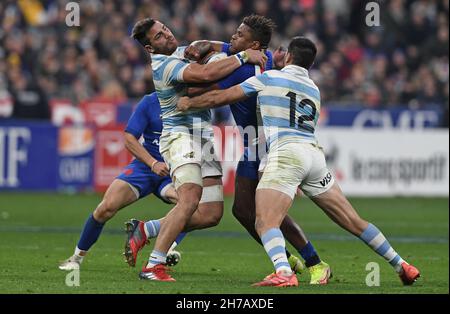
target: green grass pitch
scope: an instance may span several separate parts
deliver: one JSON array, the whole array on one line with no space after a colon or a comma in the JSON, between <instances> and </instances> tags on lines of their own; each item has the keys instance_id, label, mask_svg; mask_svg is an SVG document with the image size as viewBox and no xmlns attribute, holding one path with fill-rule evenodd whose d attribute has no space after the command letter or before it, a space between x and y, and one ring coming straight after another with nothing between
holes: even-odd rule
<instances>
[{"instance_id":1,"label":"green grass pitch","mask_svg":"<svg viewBox=\"0 0 450 314\"><path fill-rule=\"evenodd\" d=\"M83 263L80 274L80 287L69 287L65 285L66 273L57 269L58 262L72 254L82 226L86 218L102 198L98 195L69 195L0 193L0 293L192 293L199 294L216 293L220 294L273 293L293 294L324 293L449 293L449 249L448 245L449 213L448 198L355 198L351 200L361 216L377 225L384 233L398 252L421 270L422 276L414 286L403 287L391 267L359 240L342 230L327 218L313 203L306 199L298 199L289 212L303 228L324 261L330 264L335 275L328 286L310 286L308 273L299 276L299 287L286 289L268 288L254 288L249 286L272 271L272 266L263 249L254 242L231 215L231 198L226 199L224 216L220 225L212 229L194 232L186 237L184 241L178 248L182 253L182 260L175 268L176 283L164 283L141 281L137 277L140 267L130 268L123 261L122 252L125 236L122 223L132 217L141 219L161 217L170 207L152 196L124 209L106 225L104 232ZM368 262L380 263L380 287L369 287L364 283L368 272L365 268ZM152 243L140 255L137 265L142 265L148 256Z\"/></svg>"}]
</instances>

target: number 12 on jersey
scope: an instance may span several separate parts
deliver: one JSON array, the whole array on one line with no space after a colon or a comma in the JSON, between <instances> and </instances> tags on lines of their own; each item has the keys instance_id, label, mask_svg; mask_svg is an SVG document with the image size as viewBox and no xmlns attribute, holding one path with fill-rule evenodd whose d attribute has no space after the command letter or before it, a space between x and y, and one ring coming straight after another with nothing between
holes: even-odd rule
<instances>
[{"instance_id":1,"label":"number 12 on jersey","mask_svg":"<svg viewBox=\"0 0 450 314\"><path fill-rule=\"evenodd\" d=\"M297 102L297 94L291 91L285 95L290 98L290 127L306 130L310 132L314 132L314 126L312 127L309 125L305 124L305 122L310 121L314 121L316 114L317 110L314 102L307 98L303 99L298 103ZM297 104L303 110L308 105L311 109L311 114L300 114L296 122L296 112ZM296 125L297 122L297 127Z\"/></svg>"}]
</instances>

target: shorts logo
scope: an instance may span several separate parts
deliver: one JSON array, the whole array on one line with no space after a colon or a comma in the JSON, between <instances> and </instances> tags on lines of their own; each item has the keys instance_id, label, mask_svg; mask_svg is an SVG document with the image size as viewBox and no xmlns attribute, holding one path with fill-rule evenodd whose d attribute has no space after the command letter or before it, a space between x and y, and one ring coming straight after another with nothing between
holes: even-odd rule
<instances>
[{"instance_id":1,"label":"shorts logo","mask_svg":"<svg viewBox=\"0 0 450 314\"><path fill-rule=\"evenodd\" d=\"M133 169L129 168L127 169L125 169L123 173L124 173L124 175L128 176L132 174L133 173Z\"/></svg>"},{"instance_id":2,"label":"shorts logo","mask_svg":"<svg viewBox=\"0 0 450 314\"><path fill-rule=\"evenodd\" d=\"M320 185L321 183L322 187L324 187L330 183L332 178L332 176L330 172L328 172L326 176L320 181Z\"/></svg>"},{"instance_id":3,"label":"shorts logo","mask_svg":"<svg viewBox=\"0 0 450 314\"><path fill-rule=\"evenodd\" d=\"M188 153L184 155L183 154L183 158L188 159L193 159L194 157L194 153L193 151Z\"/></svg>"}]
</instances>

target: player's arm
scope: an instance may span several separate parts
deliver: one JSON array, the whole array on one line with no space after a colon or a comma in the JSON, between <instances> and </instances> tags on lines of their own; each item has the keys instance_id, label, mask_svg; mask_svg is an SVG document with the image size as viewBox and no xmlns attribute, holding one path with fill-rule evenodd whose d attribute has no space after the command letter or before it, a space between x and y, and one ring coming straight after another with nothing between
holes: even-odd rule
<instances>
[{"instance_id":1,"label":"player's arm","mask_svg":"<svg viewBox=\"0 0 450 314\"><path fill-rule=\"evenodd\" d=\"M155 173L160 176L165 176L169 175L169 171L165 163L161 162L156 159L142 146L138 140L133 134L126 132L124 133L125 141L125 146L130 153L139 160L144 163Z\"/></svg>"},{"instance_id":2,"label":"player's arm","mask_svg":"<svg viewBox=\"0 0 450 314\"><path fill-rule=\"evenodd\" d=\"M198 61L204 58L208 53L213 52L222 52L222 51L224 44L223 42L217 41L199 40L191 43L185 50L184 54L185 58L196 61Z\"/></svg>"},{"instance_id":3,"label":"player's arm","mask_svg":"<svg viewBox=\"0 0 450 314\"><path fill-rule=\"evenodd\" d=\"M191 86L187 88L187 96L190 97L194 97L205 93L209 91L214 90L220 89L219 83L218 85L217 83L215 84L203 85Z\"/></svg>"},{"instance_id":4,"label":"player's arm","mask_svg":"<svg viewBox=\"0 0 450 314\"><path fill-rule=\"evenodd\" d=\"M135 111L130 118L124 133L125 145L126 149L136 158L147 165L153 172L161 176L164 176L169 174L166 164L155 159L141 144L138 140L142 135L144 131L147 127L149 123L149 119L147 115L146 103L149 99L148 96L144 96L144 98L139 102Z\"/></svg>"},{"instance_id":5,"label":"player's arm","mask_svg":"<svg viewBox=\"0 0 450 314\"><path fill-rule=\"evenodd\" d=\"M190 86L187 90L187 96L192 97L208 92L208 91L222 89L222 90L227 89L242 82L244 78L252 77L255 73L255 66L249 64L241 66L232 73L226 77L216 83L207 85L203 84L199 84Z\"/></svg>"},{"instance_id":6,"label":"player's arm","mask_svg":"<svg viewBox=\"0 0 450 314\"><path fill-rule=\"evenodd\" d=\"M203 65L196 63L189 64L183 71L182 76L182 81L186 83L207 83L216 81L228 75L245 63L250 63L259 65L263 67L267 60L267 56L260 51L249 49L247 50L221 60Z\"/></svg>"},{"instance_id":7,"label":"player's arm","mask_svg":"<svg viewBox=\"0 0 450 314\"><path fill-rule=\"evenodd\" d=\"M213 90L198 96L192 98L186 97L180 98L178 102L177 107L180 111L185 111L189 109L202 109L219 107L224 105L231 104L244 100L248 97L240 86L237 85L225 90Z\"/></svg>"},{"instance_id":8,"label":"player's arm","mask_svg":"<svg viewBox=\"0 0 450 314\"><path fill-rule=\"evenodd\" d=\"M265 88L267 77L265 73L258 76L251 77L242 83L223 90L214 90L193 98L185 97L181 97L178 102L177 105L178 110L183 111L191 109L199 109L212 108L235 103L256 95Z\"/></svg>"}]
</instances>

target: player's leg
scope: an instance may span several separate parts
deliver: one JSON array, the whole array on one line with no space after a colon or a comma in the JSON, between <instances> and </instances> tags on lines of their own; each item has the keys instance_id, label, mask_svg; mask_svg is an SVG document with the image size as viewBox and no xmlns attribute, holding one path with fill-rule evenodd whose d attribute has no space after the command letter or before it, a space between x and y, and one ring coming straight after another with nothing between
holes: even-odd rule
<instances>
[{"instance_id":1,"label":"player's leg","mask_svg":"<svg viewBox=\"0 0 450 314\"><path fill-rule=\"evenodd\" d=\"M207 228L215 226L219 223L223 215L223 189L221 176L215 176L203 178L203 189L201 198L198 207L187 223L182 233L177 238L176 242L178 245L185 236L187 232L194 230ZM148 238L153 238L158 236L160 228L161 222L165 217L156 220L152 220L145 222L145 232ZM165 199L169 199L177 204L178 201L178 196L176 191L173 186L168 185L166 190L161 192Z\"/></svg>"},{"instance_id":2,"label":"player's leg","mask_svg":"<svg viewBox=\"0 0 450 314\"><path fill-rule=\"evenodd\" d=\"M186 225L183 231L188 232L194 230L209 228L218 225L223 215L223 188L221 176L203 177L203 188L202 195L198 207Z\"/></svg>"},{"instance_id":3,"label":"player's leg","mask_svg":"<svg viewBox=\"0 0 450 314\"><path fill-rule=\"evenodd\" d=\"M201 200L197 209L190 219L186 226L184 231L207 228L215 226L219 223L223 215L223 194L222 171L221 165L215 154L212 139L202 139L202 162L201 167L203 182L203 188ZM204 149L208 147L211 149Z\"/></svg>"},{"instance_id":4,"label":"player's leg","mask_svg":"<svg viewBox=\"0 0 450 314\"><path fill-rule=\"evenodd\" d=\"M238 165L237 174L235 181L235 192L233 205L232 210L233 215L238 221L257 242L261 244L261 241L259 236L255 229L255 219L256 215L255 208L255 194L256 188L258 184L258 180L238 175L239 171L240 165Z\"/></svg>"},{"instance_id":5,"label":"player's leg","mask_svg":"<svg viewBox=\"0 0 450 314\"><path fill-rule=\"evenodd\" d=\"M177 191L179 200L177 204L161 221L160 231L159 231L155 245L154 251L161 252L167 252L171 245L178 235L182 232L190 218L196 209L200 200L202 188L201 185L190 183L185 183L178 188ZM155 265L161 263L161 261L157 259L154 263L151 259L151 263Z\"/></svg>"},{"instance_id":6,"label":"player's leg","mask_svg":"<svg viewBox=\"0 0 450 314\"><path fill-rule=\"evenodd\" d=\"M187 223L183 231L177 237L169 249L166 258L166 265L173 266L179 262L182 254L174 249L180 244L189 231L194 230L207 228L215 226L220 222L223 214L223 189L221 176L215 176L213 177L208 177L203 179L203 189L201 198L197 209ZM163 183L162 186L155 195L167 202L169 200L176 202L178 202L178 196L176 191L172 184ZM149 239L157 237L159 233L162 220L166 218L164 216L162 219L150 220L144 223L144 230L146 238Z\"/></svg>"},{"instance_id":7,"label":"player's leg","mask_svg":"<svg viewBox=\"0 0 450 314\"><path fill-rule=\"evenodd\" d=\"M136 188L132 186L128 183L120 179L115 179L108 188L102 200L91 215L90 214L84 225L84 226L74 253L70 258L60 264L59 268L62 270L71 270L79 267L84 257L99 237L103 229L104 224L116 214L118 210L136 201L138 197Z\"/></svg>"},{"instance_id":8,"label":"player's leg","mask_svg":"<svg viewBox=\"0 0 450 314\"><path fill-rule=\"evenodd\" d=\"M393 248L380 230L374 225L361 218L342 192L337 183L333 183L327 191L311 198L333 221L346 230L358 237L380 256L390 263L398 274L405 285L413 284L420 275L419 271L413 266L405 262L401 257Z\"/></svg>"},{"instance_id":9,"label":"player's leg","mask_svg":"<svg viewBox=\"0 0 450 314\"><path fill-rule=\"evenodd\" d=\"M250 178L249 176L239 175L236 176L235 185L235 193L232 211L234 216L247 231L258 243L262 245L261 240L255 228L255 192L258 184L257 173L257 168L256 171L256 179ZM286 249L287 256L292 269L298 273L302 273L304 266L300 259L294 255L293 255ZM241 162L238 166L237 174L242 173ZM287 216L281 225L285 225L285 220L291 218Z\"/></svg>"},{"instance_id":10,"label":"player's leg","mask_svg":"<svg viewBox=\"0 0 450 314\"><path fill-rule=\"evenodd\" d=\"M178 195L174 186L169 176L168 181L164 180L160 185L158 188L157 192L155 192L155 196L156 196L164 201L164 202L172 204L176 204L178 201Z\"/></svg>"},{"instance_id":11,"label":"player's leg","mask_svg":"<svg viewBox=\"0 0 450 314\"><path fill-rule=\"evenodd\" d=\"M170 177L163 177L160 182L154 194L160 199L164 202L170 204L176 204L178 201L178 195L172 182ZM180 233L172 244L167 254L166 261L166 265L171 266L175 266L180 261L181 257L181 253L175 249L181 242L187 234L186 232ZM158 235L160 227L160 219L145 221L144 229L147 239L154 238Z\"/></svg>"},{"instance_id":12,"label":"player's leg","mask_svg":"<svg viewBox=\"0 0 450 314\"><path fill-rule=\"evenodd\" d=\"M263 188L256 191L256 214L255 227L260 237L265 250L274 265L275 273L268 276L262 281L254 285L257 286L275 286L280 287L297 286L298 282L294 272L292 272L286 253L286 246L284 237L280 229L280 225L287 213L292 203L292 199L289 195L276 190Z\"/></svg>"},{"instance_id":13,"label":"player's leg","mask_svg":"<svg viewBox=\"0 0 450 314\"><path fill-rule=\"evenodd\" d=\"M326 284L331 276L331 270L328 264L322 261L311 242L307 238L303 231L297 223L287 214L281 225L280 229L288 242L294 247L303 258L311 276L310 284ZM267 154L261 161L259 168L259 176L262 176L267 160ZM297 263L298 258L289 256L291 254L287 251L289 261L294 270Z\"/></svg>"},{"instance_id":14,"label":"player's leg","mask_svg":"<svg viewBox=\"0 0 450 314\"><path fill-rule=\"evenodd\" d=\"M197 208L201 198L202 192L202 178L200 165L191 163L180 166L174 170L173 177L176 178L175 185L178 197L178 203L164 218L160 220L160 229L154 247L147 264L143 269L139 276L143 279L148 279L162 281L175 281L172 277L166 273L165 264L168 250L177 237L183 230L191 217Z\"/></svg>"},{"instance_id":15,"label":"player's leg","mask_svg":"<svg viewBox=\"0 0 450 314\"><path fill-rule=\"evenodd\" d=\"M209 139L191 138L190 143L194 145L194 154L186 154L187 149L181 149L182 155L173 140L168 151L162 148L160 152L169 152L166 156L168 160L174 156L193 159L196 151L195 147L201 147L201 166L191 161L180 166L174 165L172 175L178 196L178 203L161 222L161 226L154 249L151 254L149 261L147 265L140 274L140 278L159 280L171 281L175 280L166 274L162 265L168 248L167 241L173 237L172 242L179 233L183 230L187 230L195 224L196 229L209 226L216 225L222 216L223 212L223 192L221 178L222 172L220 164L216 159L205 158L204 154L205 150L205 144L209 145L213 157L214 155L213 146ZM202 213L204 209L208 210L202 217L201 221L195 221L196 217L191 221L193 215L197 212ZM204 184L206 187L205 194L202 193ZM182 142L180 148L187 148ZM199 207L199 204L203 197L203 202Z\"/></svg>"},{"instance_id":16,"label":"player's leg","mask_svg":"<svg viewBox=\"0 0 450 314\"><path fill-rule=\"evenodd\" d=\"M173 184L171 180L169 181L164 180L159 187L157 192L155 195L165 201L174 204L178 203L178 195ZM166 265L170 266L174 266L178 264L181 259L181 253L175 249L183 240L187 234L186 232L180 233L172 244L167 254L166 261Z\"/></svg>"},{"instance_id":17,"label":"player's leg","mask_svg":"<svg viewBox=\"0 0 450 314\"><path fill-rule=\"evenodd\" d=\"M257 231L261 238L263 245L273 264L275 269L275 273L268 276L262 281L254 285L259 286L274 286L278 287L287 286L294 286L298 285L297 279L294 272L292 273L285 251L285 240L280 228L281 224L285 217L291 205L296 193L298 187L306 176L312 164L312 158L305 144L298 144L294 142L279 140L271 146L267 159L267 164L256 191L256 221L255 226Z\"/></svg>"}]
</instances>

